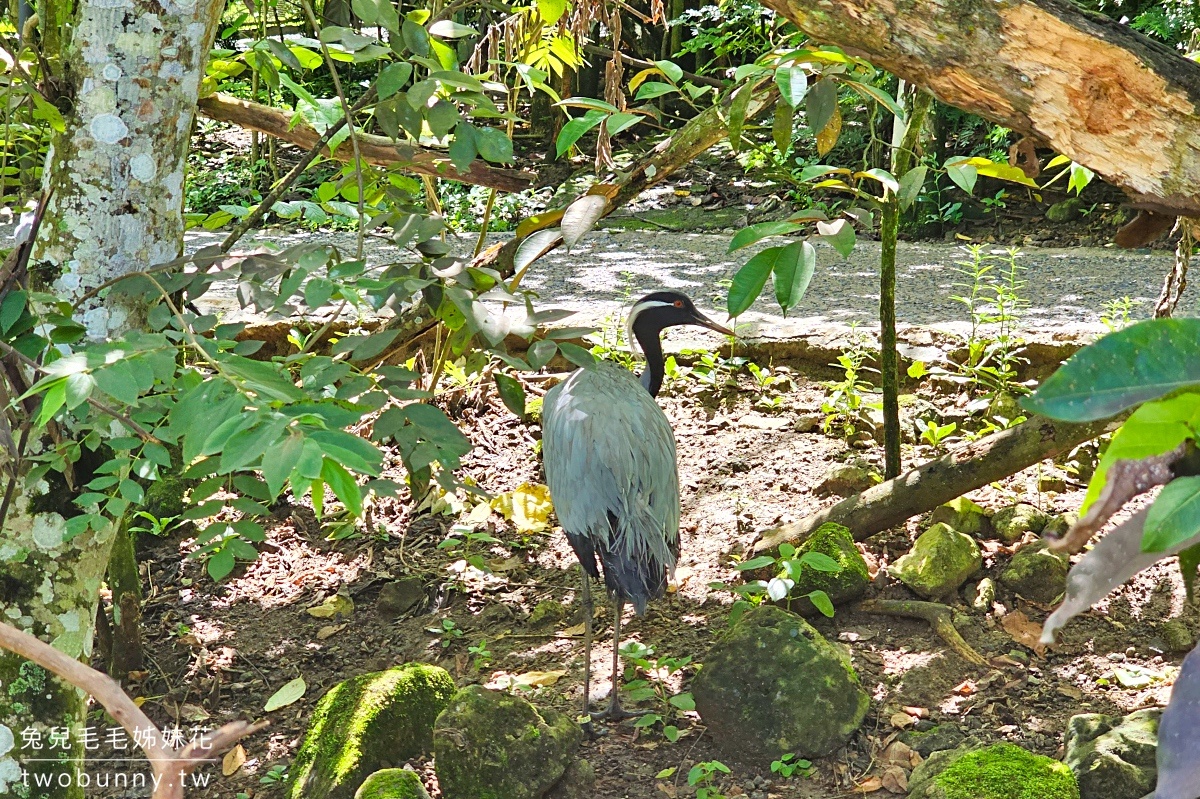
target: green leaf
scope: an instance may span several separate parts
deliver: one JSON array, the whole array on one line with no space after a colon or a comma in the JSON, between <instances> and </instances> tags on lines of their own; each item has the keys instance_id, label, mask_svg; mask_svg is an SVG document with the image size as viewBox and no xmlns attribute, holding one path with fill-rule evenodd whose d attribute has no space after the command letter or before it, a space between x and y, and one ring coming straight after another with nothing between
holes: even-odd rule
<instances>
[{"instance_id":1,"label":"green leaf","mask_svg":"<svg viewBox=\"0 0 1200 799\"><path fill-rule=\"evenodd\" d=\"M619 113L610 115L605 122L605 128L609 135L616 135L641 121L643 116L636 114L621 112Z\"/></svg>"},{"instance_id":2,"label":"green leaf","mask_svg":"<svg viewBox=\"0 0 1200 799\"><path fill-rule=\"evenodd\" d=\"M790 221L774 221L754 224L739 230L730 241L728 252L732 252L750 245L765 238L778 235L787 235L795 233L803 229L803 225Z\"/></svg>"},{"instance_id":3,"label":"green leaf","mask_svg":"<svg viewBox=\"0 0 1200 799\"><path fill-rule=\"evenodd\" d=\"M1179 569L1185 585L1186 598L1189 603L1194 601L1195 593L1195 585L1197 578L1197 569L1200 565L1200 544L1196 544L1181 551L1178 555Z\"/></svg>"},{"instance_id":4,"label":"green leaf","mask_svg":"<svg viewBox=\"0 0 1200 799\"><path fill-rule=\"evenodd\" d=\"M929 168L924 164L911 169L902 176L899 181L899 188L897 195L901 210L907 210L917 199L924 184Z\"/></svg>"},{"instance_id":5,"label":"green leaf","mask_svg":"<svg viewBox=\"0 0 1200 799\"><path fill-rule=\"evenodd\" d=\"M413 69L411 63L405 61L391 64L384 68L380 73L376 81L376 89L380 100L385 100L391 97L401 90L408 82L411 77Z\"/></svg>"},{"instance_id":6,"label":"green leaf","mask_svg":"<svg viewBox=\"0 0 1200 799\"><path fill-rule=\"evenodd\" d=\"M773 278L776 298L785 316L793 308L802 300L814 274L816 263L816 249L809 241L800 241L786 246L775 263L773 269Z\"/></svg>"},{"instance_id":7,"label":"green leaf","mask_svg":"<svg viewBox=\"0 0 1200 799\"><path fill-rule=\"evenodd\" d=\"M817 229L822 239L830 244L844 258L848 258L853 251L856 243L856 234L853 226L846 219L837 219L830 222L817 222Z\"/></svg>"},{"instance_id":8,"label":"green leaf","mask_svg":"<svg viewBox=\"0 0 1200 799\"><path fill-rule=\"evenodd\" d=\"M431 35L446 38L460 38L478 34L475 29L448 19L442 19L435 22L429 26L428 31Z\"/></svg>"},{"instance_id":9,"label":"green leaf","mask_svg":"<svg viewBox=\"0 0 1200 799\"><path fill-rule=\"evenodd\" d=\"M868 99L874 100L884 106L902 121L905 117L905 112L901 105L888 93L872 85L849 79L842 78L841 82L850 87L864 97Z\"/></svg>"},{"instance_id":10,"label":"green leaf","mask_svg":"<svg viewBox=\"0 0 1200 799\"><path fill-rule=\"evenodd\" d=\"M478 129L466 122L460 122L455 128L454 138L448 149L448 154L455 168L461 172L466 172L470 167L478 152L477 145L477 139Z\"/></svg>"},{"instance_id":11,"label":"green leaf","mask_svg":"<svg viewBox=\"0 0 1200 799\"><path fill-rule=\"evenodd\" d=\"M271 712L293 704L305 695L307 688L304 677L297 677L284 685L269 698L263 708L264 712Z\"/></svg>"},{"instance_id":12,"label":"green leaf","mask_svg":"<svg viewBox=\"0 0 1200 799\"><path fill-rule=\"evenodd\" d=\"M821 132L833 117L837 107L837 85L831 78L823 78L813 85L806 95L806 118L807 126L814 135Z\"/></svg>"},{"instance_id":13,"label":"green leaf","mask_svg":"<svg viewBox=\"0 0 1200 799\"><path fill-rule=\"evenodd\" d=\"M351 514L356 517L361 516L363 508L361 490L353 476L340 464L326 456L323 462L320 476Z\"/></svg>"},{"instance_id":14,"label":"green leaf","mask_svg":"<svg viewBox=\"0 0 1200 799\"><path fill-rule=\"evenodd\" d=\"M551 26L555 25L561 18L565 12L567 5L566 0L537 0L536 5L539 14L546 25Z\"/></svg>"},{"instance_id":15,"label":"green leaf","mask_svg":"<svg viewBox=\"0 0 1200 799\"><path fill-rule=\"evenodd\" d=\"M874 168L864 172L856 173L855 177L864 176L869 177L880 182L886 189L894 193L898 193L900 187L899 183L893 175L885 169L879 168Z\"/></svg>"},{"instance_id":16,"label":"green leaf","mask_svg":"<svg viewBox=\"0 0 1200 799\"><path fill-rule=\"evenodd\" d=\"M66 378L62 378L48 385L44 392L38 414L35 420L35 426L44 427L66 403Z\"/></svg>"},{"instance_id":17,"label":"green leaf","mask_svg":"<svg viewBox=\"0 0 1200 799\"><path fill-rule=\"evenodd\" d=\"M589 110L583 116L571 120L563 126L556 141L556 150L559 158L572 147L582 135L598 125L608 116L608 112L597 110Z\"/></svg>"},{"instance_id":18,"label":"green leaf","mask_svg":"<svg viewBox=\"0 0 1200 799\"><path fill-rule=\"evenodd\" d=\"M519 380L500 372L495 372L494 377L498 392L504 404L511 412L520 417L525 416L526 396L523 386Z\"/></svg>"},{"instance_id":19,"label":"green leaf","mask_svg":"<svg viewBox=\"0 0 1200 799\"><path fill-rule=\"evenodd\" d=\"M770 247L752 257L738 270L733 279L727 296L727 311L730 317L738 316L749 308L759 296L778 259L786 247Z\"/></svg>"},{"instance_id":20,"label":"green leaf","mask_svg":"<svg viewBox=\"0 0 1200 799\"><path fill-rule=\"evenodd\" d=\"M808 74L803 68L796 66L785 66L777 69L775 75L775 81L780 90L781 96L785 104L791 109L797 109L804 100L808 90Z\"/></svg>"},{"instance_id":21,"label":"green leaf","mask_svg":"<svg viewBox=\"0 0 1200 799\"><path fill-rule=\"evenodd\" d=\"M407 19L403 22L401 32L403 41L406 47L415 55L424 57L430 55L430 47L428 34L424 27Z\"/></svg>"},{"instance_id":22,"label":"green leaf","mask_svg":"<svg viewBox=\"0 0 1200 799\"><path fill-rule=\"evenodd\" d=\"M816 590L808 594L809 599L817 610L827 617L832 618L835 613L834 607L828 595L824 591Z\"/></svg>"},{"instance_id":23,"label":"green leaf","mask_svg":"<svg viewBox=\"0 0 1200 799\"><path fill-rule=\"evenodd\" d=\"M476 145L479 155L486 160L496 163L507 163L513 160L513 146L511 141L505 133L498 128L482 127L476 131Z\"/></svg>"},{"instance_id":24,"label":"green leaf","mask_svg":"<svg viewBox=\"0 0 1200 799\"><path fill-rule=\"evenodd\" d=\"M594 356L587 350L577 345L564 341L558 342L558 348L562 355L569 361L579 367L587 367L595 364L596 360Z\"/></svg>"},{"instance_id":25,"label":"green leaf","mask_svg":"<svg viewBox=\"0 0 1200 799\"><path fill-rule=\"evenodd\" d=\"M772 137L780 153L786 153L793 143L794 135L794 122L795 110L785 103L779 103L775 106L772 127Z\"/></svg>"},{"instance_id":26,"label":"green leaf","mask_svg":"<svg viewBox=\"0 0 1200 799\"><path fill-rule=\"evenodd\" d=\"M227 548L224 548L212 554L208 559L206 566L207 571L211 579L217 582L221 581L231 573L236 564L236 560L233 551Z\"/></svg>"},{"instance_id":27,"label":"green leaf","mask_svg":"<svg viewBox=\"0 0 1200 799\"><path fill-rule=\"evenodd\" d=\"M735 567L737 571L747 571L760 569L774 564L776 560L772 557L767 555L762 555L743 562L739 563Z\"/></svg>"},{"instance_id":28,"label":"green leaf","mask_svg":"<svg viewBox=\"0 0 1200 799\"><path fill-rule=\"evenodd\" d=\"M679 83L683 79L684 75L683 69L671 61L665 60L656 60L654 63L668 79L675 83Z\"/></svg>"},{"instance_id":29,"label":"green leaf","mask_svg":"<svg viewBox=\"0 0 1200 799\"><path fill-rule=\"evenodd\" d=\"M1139 404L1200 383L1200 319L1150 319L1110 334L1076 353L1032 394L1021 402L1026 409L1063 421L1084 422L1107 418Z\"/></svg>"},{"instance_id":30,"label":"green leaf","mask_svg":"<svg viewBox=\"0 0 1200 799\"><path fill-rule=\"evenodd\" d=\"M746 116L753 93L753 84L745 83L737 90L732 98L727 126L728 139L732 150L736 153L740 150L742 134Z\"/></svg>"},{"instance_id":31,"label":"green leaf","mask_svg":"<svg viewBox=\"0 0 1200 799\"><path fill-rule=\"evenodd\" d=\"M671 705L682 711L686 712L695 710L695 702L692 694L689 692L671 696L668 701Z\"/></svg>"},{"instance_id":32,"label":"green leaf","mask_svg":"<svg viewBox=\"0 0 1200 799\"><path fill-rule=\"evenodd\" d=\"M24 313L27 305L27 293L22 290L15 290L7 294L0 305L0 334L7 334Z\"/></svg>"},{"instance_id":33,"label":"green leaf","mask_svg":"<svg viewBox=\"0 0 1200 799\"><path fill-rule=\"evenodd\" d=\"M263 460L261 470L272 499L278 496L282 491L288 479L298 462L304 445L304 440L302 436L294 434L284 439L272 452L270 457Z\"/></svg>"},{"instance_id":34,"label":"green leaf","mask_svg":"<svg viewBox=\"0 0 1200 799\"><path fill-rule=\"evenodd\" d=\"M634 99L641 102L679 91L674 85L661 82L647 82L640 85Z\"/></svg>"},{"instance_id":35,"label":"green leaf","mask_svg":"<svg viewBox=\"0 0 1200 799\"><path fill-rule=\"evenodd\" d=\"M1164 487L1150 508L1146 518L1141 548L1143 552L1162 552L1196 536L1200 531L1200 476L1178 477Z\"/></svg>"},{"instance_id":36,"label":"green leaf","mask_svg":"<svg viewBox=\"0 0 1200 799\"><path fill-rule=\"evenodd\" d=\"M801 563L818 571L829 573L835 573L841 571L841 567L834 559L827 555L819 552L811 551L803 554L800 559Z\"/></svg>"},{"instance_id":37,"label":"green leaf","mask_svg":"<svg viewBox=\"0 0 1200 799\"><path fill-rule=\"evenodd\" d=\"M967 164L953 164L947 163L946 167L946 172L952 181L968 194L972 194L977 178L978 172L974 166Z\"/></svg>"}]
</instances>

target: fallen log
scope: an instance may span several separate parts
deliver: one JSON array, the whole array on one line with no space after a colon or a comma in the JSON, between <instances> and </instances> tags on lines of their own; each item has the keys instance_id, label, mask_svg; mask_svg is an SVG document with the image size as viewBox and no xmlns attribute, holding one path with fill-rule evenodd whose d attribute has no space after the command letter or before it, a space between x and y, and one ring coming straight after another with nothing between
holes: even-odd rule
<instances>
[{"instance_id":1,"label":"fallen log","mask_svg":"<svg viewBox=\"0 0 1200 799\"><path fill-rule=\"evenodd\" d=\"M1018 472L1044 459L1053 457L1093 438L1116 429L1127 415L1087 424L1069 424L1036 416L1018 425L956 448L944 455L796 522L761 532L753 547L753 555L774 551L783 543L798 544L823 523L834 522L848 527L856 540L862 540L975 489Z\"/></svg>"},{"instance_id":2,"label":"fallen log","mask_svg":"<svg viewBox=\"0 0 1200 799\"><path fill-rule=\"evenodd\" d=\"M1200 216L1200 160L1194 156L1200 145L1200 66L1165 44L1156 42L1111 19L1085 11L1064 0L1012 0L1001 3L962 3L943 0L763 0L763 4L784 16L816 40L837 45L906 80L925 87L940 100L1037 139L1127 191L1136 206L1173 216Z\"/></svg>"}]
</instances>

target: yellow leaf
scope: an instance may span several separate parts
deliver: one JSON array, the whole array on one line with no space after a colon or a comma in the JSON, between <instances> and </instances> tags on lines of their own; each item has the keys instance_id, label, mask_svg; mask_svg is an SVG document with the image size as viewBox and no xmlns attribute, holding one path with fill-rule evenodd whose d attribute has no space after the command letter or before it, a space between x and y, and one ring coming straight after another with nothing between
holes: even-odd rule
<instances>
[{"instance_id":1,"label":"yellow leaf","mask_svg":"<svg viewBox=\"0 0 1200 799\"><path fill-rule=\"evenodd\" d=\"M238 744L223 757L222 762L222 772L224 776L230 776L237 772L246 761L247 757L246 753L242 745Z\"/></svg>"},{"instance_id":2,"label":"yellow leaf","mask_svg":"<svg viewBox=\"0 0 1200 799\"><path fill-rule=\"evenodd\" d=\"M354 608L353 602L349 597L342 594L336 594L327 598L319 605L307 608L306 612L314 618L327 619L340 615L348 617L352 614Z\"/></svg>"},{"instance_id":3,"label":"yellow leaf","mask_svg":"<svg viewBox=\"0 0 1200 799\"><path fill-rule=\"evenodd\" d=\"M830 152L835 145L839 137L842 125L842 117L839 109L835 108L834 113L821 131L817 134L816 139L817 150L819 155L823 156Z\"/></svg>"},{"instance_id":4,"label":"yellow leaf","mask_svg":"<svg viewBox=\"0 0 1200 799\"><path fill-rule=\"evenodd\" d=\"M550 529L549 516L553 509L548 487L544 485L526 483L511 492L500 495L492 501L491 506L512 523L518 532L523 533L539 532Z\"/></svg>"},{"instance_id":5,"label":"yellow leaf","mask_svg":"<svg viewBox=\"0 0 1200 799\"><path fill-rule=\"evenodd\" d=\"M579 636L585 634L585 623L581 623L559 631L559 635L570 636Z\"/></svg>"},{"instance_id":6,"label":"yellow leaf","mask_svg":"<svg viewBox=\"0 0 1200 799\"><path fill-rule=\"evenodd\" d=\"M533 687L542 687L554 685L559 679L568 673L564 670L556 670L554 671L537 671L527 672L513 677L512 681L514 685L523 685Z\"/></svg>"},{"instance_id":7,"label":"yellow leaf","mask_svg":"<svg viewBox=\"0 0 1200 799\"><path fill-rule=\"evenodd\" d=\"M653 75L662 74L661 70L656 67L652 67L643 70L638 73L629 80L629 88L628 90L631 95L636 94L638 87L648 78Z\"/></svg>"}]
</instances>

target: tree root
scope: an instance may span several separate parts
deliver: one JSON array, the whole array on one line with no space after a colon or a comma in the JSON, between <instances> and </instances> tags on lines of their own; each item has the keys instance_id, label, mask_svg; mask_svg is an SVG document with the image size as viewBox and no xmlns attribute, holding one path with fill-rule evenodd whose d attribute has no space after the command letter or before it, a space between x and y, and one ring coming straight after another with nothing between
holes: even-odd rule
<instances>
[{"instance_id":1,"label":"tree root","mask_svg":"<svg viewBox=\"0 0 1200 799\"><path fill-rule=\"evenodd\" d=\"M900 600L868 600L859 604L858 609L866 612L920 619L928 622L939 637L961 658L972 664L980 666L988 665L986 659L967 643L953 626L951 609L943 604L933 602Z\"/></svg>"}]
</instances>

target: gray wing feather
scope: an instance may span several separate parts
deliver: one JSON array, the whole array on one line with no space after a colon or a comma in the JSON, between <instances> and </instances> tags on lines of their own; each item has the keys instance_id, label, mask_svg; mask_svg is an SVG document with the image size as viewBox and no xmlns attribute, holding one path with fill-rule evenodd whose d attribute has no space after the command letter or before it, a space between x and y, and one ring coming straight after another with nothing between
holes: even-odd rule
<instances>
[{"instance_id":1,"label":"gray wing feather","mask_svg":"<svg viewBox=\"0 0 1200 799\"><path fill-rule=\"evenodd\" d=\"M615 537L622 542L629 560L674 569L677 548L679 520L679 488L675 441L668 419L649 393L629 371L603 362L577 372L545 394L542 416L542 448L545 472L558 517L566 532L590 538L607 549ZM614 533L609 513L619 526Z\"/></svg>"}]
</instances>

